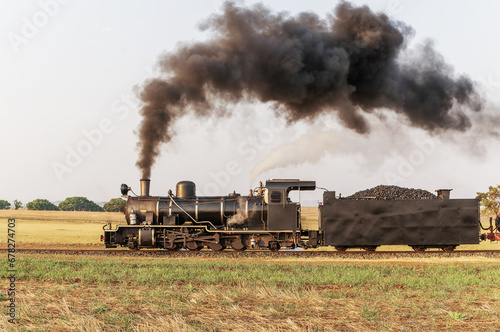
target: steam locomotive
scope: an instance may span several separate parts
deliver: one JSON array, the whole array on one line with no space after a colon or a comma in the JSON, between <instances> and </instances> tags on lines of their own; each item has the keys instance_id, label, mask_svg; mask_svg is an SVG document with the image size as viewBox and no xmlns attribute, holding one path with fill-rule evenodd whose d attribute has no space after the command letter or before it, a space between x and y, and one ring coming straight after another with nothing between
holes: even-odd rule
<instances>
[{"instance_id":1,"label":"steam locomotive","mask_svg":"<svg viewBox=\"0 0 500 332\"><path fill-rule=\"evenodd\" d=\"M169 190L166 196L150 196L150 179L141 179L141 195L136 197L128 195L131 188L122 183L121 194L128 198L125 209L126 225L118 225L113 230L111 224L105 225L103 239L107 249L122 246L132 249L151 248L201 250L204 246L219 252L228 247L238 251L256 248L276 251L283 247L315 248L319 246L333 246L341 252L351 248L361 248L374 251L379 245L408 245L418 251L430 248L439 248L449 251L462 244L478 244L480 240L479 199L449 199L449 191L440 192L440 199L418 200L347 200L337 197L334 191L324 191L323 204L319 205L319 230L304 230L301 225L300 203L290 201L290 191L311 191L316 189L316 181L302 181L295 179L268 180L246 196L234 192L226 196L196 196L196 185L190 181L177 182L175 195Z\"/></svg>"}]
</instances>

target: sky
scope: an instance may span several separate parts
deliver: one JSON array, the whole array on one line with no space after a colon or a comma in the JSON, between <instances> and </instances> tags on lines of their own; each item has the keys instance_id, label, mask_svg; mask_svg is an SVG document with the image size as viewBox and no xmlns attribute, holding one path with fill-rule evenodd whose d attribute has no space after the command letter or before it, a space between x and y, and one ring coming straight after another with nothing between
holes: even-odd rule
<instances>
[{"instance_id":1,"label":"sky","mask_svg":"<svg viewBox=\"0 0 500 332\"><path fill-rule=\"evenodd\" d=\"M0 1L0 90L0 129L1 147L0 198L12 203L15 198L25 203L41 197L55 202L74 196L84 196L96 202L103 202L119 196L119 184L126 183L138 194L141 173L135 165L139 154L137 146L141 104L136 94L145 80L159 75L156 63L162 53L175 51L179 45L210 39L209 32L200 30L200 24L213 14L221 13L223 1L82 1L43 0L39 1ZM453 188L452 198L470 198L492 185L500 184L500 165L499 140L484 133L481 128L454 135L432 135L421 130L407 127L402 119L387 111L383 119L373 118L371 134L361 135L342 127L335 115L326 115L312 122L300 122L290 125L275 116L270 105L255 103L230 105L238 111L222 119L186 117L176 123L176 134L171 142L162 146L161 154L152 170L151 194L163 195L179 181L190 180L196 182L198 195L223 195L235 191L245 194L261 180L280 178L315 180L318 186L346 195L382 184L425 189ZM413 27L414 35L408 50L430 39L458 75L466 75L477 84L491 115L500 117L500 47L498 40L500 3L496 1L421 1L386 0L369 2L370 9ZM266 6L276 12L286 11L291 15L306 11L324 17L333 11L338 1L276 1L265 1ZM309 202L320 201L322 192L318 190L300 197ZM365 5L364 1L351 1L356 5ZM240 2L251 6L258 1Z\"/></svg>"}]
</instances>

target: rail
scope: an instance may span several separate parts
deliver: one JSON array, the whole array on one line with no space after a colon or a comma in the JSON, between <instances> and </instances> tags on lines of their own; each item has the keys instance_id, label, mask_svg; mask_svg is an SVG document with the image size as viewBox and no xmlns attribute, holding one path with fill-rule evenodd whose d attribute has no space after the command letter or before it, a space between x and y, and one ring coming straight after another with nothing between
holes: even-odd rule
<instances>
[{"instance_id":1,"label":"rail","mask_svg":"<svg viewBox=\"0 0 500 332\"><path fill-rule=\"evenodd\" d=\"M419 256L417 255L430 256L434 255L441 256L449 255L454 256L464 255L497 254L500 259L500 250L457 250L449 252L433 250L423 251L425 252L409 251L344 251L346 252L331 250L333 251L305 250L282 250L278 251L262 250L255 250L237 251L233 250L213 251L208 249L198 250L183 250L173 251L162 249L143 249L139 250L121 249L64 249L42 248L30 248L28 249L16 248L17 253L46 254L65 254L86 255L93 254L116 255L146 255L150 254L173 255L189 255L198 254L216 256L230 256L247 257L263 255L276 256L284 255L293 256L352 256L367 255L371 256L384 255L390 255L394 256L401 255ZM8 248L0 248L0 252L6 252Z\"/></svg>"}]
</instances>

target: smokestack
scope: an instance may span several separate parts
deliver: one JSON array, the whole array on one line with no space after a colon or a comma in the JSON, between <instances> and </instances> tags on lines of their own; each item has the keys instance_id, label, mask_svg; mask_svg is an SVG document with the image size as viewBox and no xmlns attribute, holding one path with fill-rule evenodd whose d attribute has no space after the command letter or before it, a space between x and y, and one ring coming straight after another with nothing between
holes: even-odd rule
<instances>
[{"instance_id":1,"label":"smokestack","mask_svg":"<svg viewBox=\"0 0 500 332\"><path fill-rule=\"evenodd\" d=\"M141 196L150 196L150 179L142 179L140 180Z\"/></svg>"}]
</instances>

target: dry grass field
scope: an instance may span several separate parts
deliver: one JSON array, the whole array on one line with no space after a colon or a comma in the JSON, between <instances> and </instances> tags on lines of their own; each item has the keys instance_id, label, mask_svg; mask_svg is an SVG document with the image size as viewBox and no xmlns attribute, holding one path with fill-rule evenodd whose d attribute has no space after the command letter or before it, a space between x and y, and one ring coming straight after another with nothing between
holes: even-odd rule
<instances>
[{"instance_id":1,"label":"dry grass field","mask_svg":"<svg viewBox=\"0 0 500 332\"><path fill-rule=\"evenodd\" d=\"M94 255L42 255L17 253L16 297L18 325L7 323L7 290L10 284L6 258L0 271L0 331L268 331L498 331L500 320L500 258L482 256L418 258L399 257L366 259L358 257L276 258L221 258L206 256L119 257ZM6 248L7 218L16 217L16 241L19 247L96 248L103 247L99 239L104 223L124 223L123 213L0 211L0 229L5 229L5 235L0 236L1 246ZM317 228L317 208L302 208L303 227L310 229ZM486 242L483 244L498 249L499 245Z\"/></svg>"},{"instance_id":2,"label":"dry grass field","mask_svg":"<svg viewBox=\"0 0 500 332\"><path fill-rule=\"evenodd\" d=\"M0 227L6 230L8 218L16 218L16 242L19 248L58 248L85 247L101 247L100 237L103 233L102 226L108 222L114 225L119 224L125 224L124 213L113 212L53 211L7 210L0 210ZM7 241L7 232L5 231L0 236L0 248L5 248Z\"/></svg>"},{"instance_id":3,"label":"dry grass field","mask_svg":"<svg viewBox=\"0 0 500 332\"><path fill-rule=\"evenodd\" d=\"M23 210L0 210L0 219L6 219L10 218L30 220L37 220L71 222L102 223L110 222L115 223L124 223L125 221L123 213L117 212L98 212L76 211L38 211L22 209Z\"/></svg>"},{"instance_id":4,"label":"dry grass field","mask_svg":"<svg viewBox=\"0 0 500 332\"><path fill-rule=\"evenodd\" d=\"M183 257L169 257L153 258L139 257L67 256L27 255L19 258L17 293L19 331L467 331L497 331L500 323L500 265L498 259L480 257L458 258L438 258L415 261L396 258L379 262L375 260L343 260L327 258L305 259L251 259L200 257L187 259ZM0 329L8 331L11 325L0 319ZM7 301L7 296L1 296L0 301ZM1 277L6 278L6 272L0 272Z\"/></svg>"},{"instance_id":5,"label":"dry grass field","mask_svg":"<svg viewBox=\"0 0 500 332\"><path fill-rule=\"evenodd\" d=\"M79 246L77 247L87 246L92 247L101 246L100 237L103 233L101 224L75 221L74 222L60 221L33 220L25 219L16 219L16 244L18 248L61 248ZM0 235L0 248L5 248L7 245L7 231ZM0 219L0 228L7 230L7 219Z\"/></svg>"},{"instance_id":6,"label":"dry grass field","mask_svg":"<svg viewBox=\"0 0 500 332\"><path fill-rule=\"evenodd\" d=\"M317 230L318 228L318 218L319 212L317 207L301 207L301 220L302 228L307 229L313 230Z\"/></svg>"}]
</instances>

